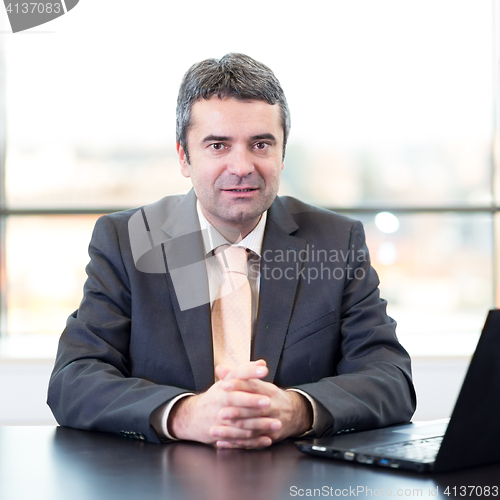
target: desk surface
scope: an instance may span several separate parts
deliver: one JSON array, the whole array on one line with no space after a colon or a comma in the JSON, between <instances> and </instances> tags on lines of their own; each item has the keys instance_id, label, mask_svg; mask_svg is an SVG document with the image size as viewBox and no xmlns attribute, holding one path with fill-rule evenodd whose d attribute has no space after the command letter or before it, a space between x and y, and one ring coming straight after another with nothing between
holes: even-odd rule
<instances>
[{"instance_id":1,"label":"desk surface","mask_svg":"<svg viewBox=\"0 0 500 500\"><path fill-rule=\"evenodd\" d=\"M460 486L500 486L500 464L443 474L425 475L370 467L305 456L290 442L279 443L266 450L216 450L209 446L187 443L174 443L163 445L135 441L113 435L93 433L58 427L0 427L0 500L133 500L166 499L269 500L305 497L336 498L354 497L367 498L453 498L454 486L458 498L486 498L485 491L466 489L466 496L461 496ZM500 490L495 497L492 490L488 499L500 498ZM450 497L445 494L445 487L450 487Z\"/></svg>"}]
</instances>

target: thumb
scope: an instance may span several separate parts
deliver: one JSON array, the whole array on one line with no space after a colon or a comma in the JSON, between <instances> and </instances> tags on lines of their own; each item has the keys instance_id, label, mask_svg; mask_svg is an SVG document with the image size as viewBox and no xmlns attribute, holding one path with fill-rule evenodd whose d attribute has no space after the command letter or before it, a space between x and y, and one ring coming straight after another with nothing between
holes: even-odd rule
<instances>
[{"instance_id":1,"label":"thumb","mask_svg":"<svg viewBox=\"0 0 500 500\"><path fill-rule=\"evenodd\" d=\"M217 365L215 368L215 373L217 376L219 380L223 380L226 376L231 370L228 368L222 365Z\"/></svg>"}]
</instances>

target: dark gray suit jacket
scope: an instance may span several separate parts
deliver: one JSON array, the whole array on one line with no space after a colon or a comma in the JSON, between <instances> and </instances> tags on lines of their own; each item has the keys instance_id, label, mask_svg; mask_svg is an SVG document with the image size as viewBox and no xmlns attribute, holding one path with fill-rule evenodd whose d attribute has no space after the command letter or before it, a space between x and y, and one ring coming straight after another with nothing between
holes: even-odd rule
<instances>
[{"instance_id":1,"label":"dark gray suit jacket","mask_svg":"<svg viewBox=\"0 0 500 500\"><path fill-rule=\"evenodd\" d=\"M155 409L181 393L206 390L214 382L210 308L206 295L208 289L206 279L199 279L199 269L204 269L202 243L196 209L196 198L192 190L188 195L167 197L147 207L104 216L97 221L89 249L91 259L87 269L88 277L79 309L70 316L60 340L56 363L49 385L48 402L59 424L82 429L123 433L137 438L160 441L149 423ZM252 342L252 359L266 358L269 369L268 380L282 387L296 387L312 396L330 415L322 435L377 427L410 420L415 408L415 395L411 379L410 358L396 338L394 321L386 315L386 303L379 298L378 278L370 264L361 223L340 215L308 205L289 197L276 198L269 210L264 238L258 328ZM189 272L197 268L194 279Z\"/></svg>"}]
</instances>

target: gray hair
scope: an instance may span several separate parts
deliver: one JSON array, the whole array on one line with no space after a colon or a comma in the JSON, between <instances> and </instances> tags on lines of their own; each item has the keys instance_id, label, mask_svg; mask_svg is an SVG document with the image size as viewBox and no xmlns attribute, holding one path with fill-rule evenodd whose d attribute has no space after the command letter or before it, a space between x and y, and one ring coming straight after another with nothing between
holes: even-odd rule
<instances>
[{"instance_id":1,"label":"gray hair","mask_svg":"<svg viewBox=\"0 0 500 500\"><path fill-rule=\"evenodd\" d=\"M189 157L187 145L187 133L191 124L191 110L194 103L202 98L207 100L216 95L221 99L225 97L231 97L242 100L258 100L265 101L272 105L279 104L281 111L281 120L284 134L283 153L283 160L285 155L285 150L291 124L289 108L284 93L278 80L270 69L263 64L246 55L237 53L228 53L220 59L207 59L193 65L186 73L181 83L177 102L176 123L176 139L186 153L186 158L189 164Z\"/></svg>"}]
</instances>

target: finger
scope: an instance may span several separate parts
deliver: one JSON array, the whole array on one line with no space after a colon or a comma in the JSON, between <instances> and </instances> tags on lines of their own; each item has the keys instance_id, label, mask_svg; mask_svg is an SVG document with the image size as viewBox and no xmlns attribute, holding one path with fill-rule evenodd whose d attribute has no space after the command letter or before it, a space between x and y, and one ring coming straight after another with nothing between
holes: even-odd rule
<instances>
[{"instance_id":1,"label":"finger","mask_svg":"<svg viewBox=\"0 0 500 500\"><path fill-rule=\"evenodd\" d=\"M233 369L225 375L224 380L237 379L246 380L254 378L259 379L263 378L267 375L269 371L263 360L260 360L256 362L251 362L243 364Z\"/></svg>"},{"instance_id":2,"label":"finger","mask_svg":"<svg viewBox=\"0 0 500 500\"><path fill-rule=\"evenodd\" d=\"M266 360L262 359L258 359L260 360L250 361L240 364L239 367L248 366L267 366ZM230 371L231 371L231 369L223 365L216 365L215 369L216 373L218 369L223 369L226 373Z\"/></svg>"},{"instance_id":3,"label":"finger","mask_svg":"<svg viewBox=\"0 0 500 500\"><path fill-rule=\"evenodd\" d=\"M236 379L224 380L221 386L225 391L229 392L234 391L247 392L264 395L268 396L272 398L277 392L277 387L271 383L254 378L246 380Z\"/></svg>"},{"instance_id":4,"label":"finger","mask_svg":"<svg viewBox=\"0 0 500 500\"><path fill-rule=\"evenodd\" d=\"M226 376L231 370L230 369L226 367L221 365L217 365L215 368L215 373L217 377L219 380L223 380Z\"/></svg>"},{"instance_id":5,"label":"finger","mask_svg":"<svg viewBox=\"0 0 500 500\"><path fill-rule=\"evenodd\" d=\"M271 438L267 436L260 436L255 438L247 440L238 440L232 441L218 440L215 444L217 448L222 449L228 449L251 448L262 448L270 446L273 442Z\"/></svg>"},{"instance_id":6,"label":"finger","mask_svg":"<svg viewBox=\"0 0 500 500\"><path fill-rule=\"evenodd\" d=\"M241 419L252 418L265 417L269 416L268 413L268 408L264 407L255 408L239 407L223 407L219 412L219 417L221 421L229 421Z\"/></svg>"},{"instance_id":7,"label":"finger","mask_svg":"<svg viewBox=\"0 0 500 500\"><path fill-rule=\"evenodd\" d=\"M271 400L268 396L264 396L259 394L254 394L249 392L237 391L226 392L222 407L234 407L257 408L266 408L270 406Z\"/></svg>"},{"instance_id":8,"label":"finger","mask_svg":"<svg viewBox=\"0 0 500 500\"><path fill-rule=\"evenodd\" d=\"M263 432L259 430L249 429L242 429L237 427L231 426L219 425L217 426L212 426L209 431L211 437L215 439L216 441L221 440L225 441L246 440L253 439L263 434Z\"/></svg>"},{"instance_id":9,"label":"finger","mask_svg":"<svg viewBox=\"0 0 500 500\"><path fill-rule=\"evenodd\" d=\"M282 429L282 424L280 420L266 417L262 417L258 418L252 418L229 421L228 427L235 427L241 429L256 431L260 434L264 433L269 434L274 431L278 431Z\"/></svg>"}]
</instances>

